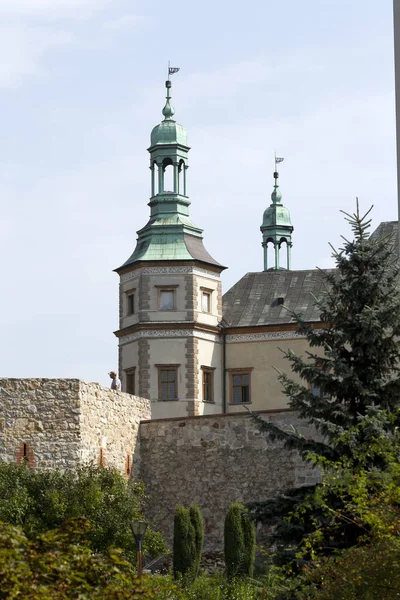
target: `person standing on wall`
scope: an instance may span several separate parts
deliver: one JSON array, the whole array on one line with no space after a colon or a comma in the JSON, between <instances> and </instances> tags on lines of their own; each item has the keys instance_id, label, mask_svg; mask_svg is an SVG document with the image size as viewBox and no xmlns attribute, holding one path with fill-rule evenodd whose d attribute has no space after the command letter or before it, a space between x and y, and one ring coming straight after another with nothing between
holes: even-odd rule
<instances>
[{"instance_id":1,"label":"person standing on wall","mask_svg":"<svg viewBox=\"0 0 400 600\"><path fill-rule=\"evenodd\" d=\"M121 391L121 382L119 378L118 379L117 374L115 371L111 371L110 370L109 375L111 379L111 389L113 389L115 391Z\"/></svg>"}]
</instances>

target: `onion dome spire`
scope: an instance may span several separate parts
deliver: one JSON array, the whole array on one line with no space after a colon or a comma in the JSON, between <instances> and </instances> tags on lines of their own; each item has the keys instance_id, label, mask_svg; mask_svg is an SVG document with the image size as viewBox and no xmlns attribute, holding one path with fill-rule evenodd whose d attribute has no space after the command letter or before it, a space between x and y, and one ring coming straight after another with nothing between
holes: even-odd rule
<instances>
[{"instance_id":1,"label":"onion dome spire","mask_svg":"<svg viewBox=\"0 0 400 600\"><path fill-rule=\"evenodd\" d=\"M164 120L173 120L173 117L175 113L175 111L171 103L170 102L171 98L170 93L171 85L171 81L167 80L165 84L167 90L166 103L161 113L165 116Z\"/></svg>"}]
</instances>

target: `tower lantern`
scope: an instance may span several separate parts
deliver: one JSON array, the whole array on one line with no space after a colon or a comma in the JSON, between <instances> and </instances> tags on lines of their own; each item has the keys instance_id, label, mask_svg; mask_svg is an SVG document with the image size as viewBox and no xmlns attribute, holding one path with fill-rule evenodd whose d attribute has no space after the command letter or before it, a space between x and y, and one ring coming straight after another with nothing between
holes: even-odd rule
<instances>
[{"instance_id":1,"label":"tower lantern","mask_svg":"<svg viewBox=\"0 0 400 600\"><path fill-rule=\"evenodd\" d=\"M277 168L277 164L283 161L283 158L277 158L275 155L275 170L273 174L274 180L274 189L271 195L272 204L265 210L263 217L263 222L260 228L263 236L262 245L264 249L264 272L270 269L274 270L285 269L290 270L291 266L292 233L294 229L291 223L289 210L282 205L282 195L279 189L278 181L279 175ZM275 252L274 265L268 266L268 246L271 242ZM286 244L286 266L281 266L280 255L280 251L283 244Z\"/></svg>"}]
</instances>

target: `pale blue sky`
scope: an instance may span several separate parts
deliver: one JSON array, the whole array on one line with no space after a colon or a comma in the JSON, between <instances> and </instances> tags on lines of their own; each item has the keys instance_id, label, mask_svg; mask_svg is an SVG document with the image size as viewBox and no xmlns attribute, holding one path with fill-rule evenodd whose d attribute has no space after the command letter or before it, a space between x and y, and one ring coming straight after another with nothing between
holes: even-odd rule
<instances>
[{"instance_id":1,"label":"pale blue sky","mask_svg":"<svg viewBox=\"0 0 400 600\"><path fill-rule=\"evenodd\" d=\"M357 194L363 209L374 203L373 222L397 219L395 153L392 0L246 0L205 0L201 3L130 0L0 0L0 103L1 125L0 166L0 239L2 286L1 302L0 375L13 377L50 376L76 377L108 384L107 371L117 366L117 340L112 333L118 326L118 276L111 270L123 263L135 247L136 231L147 223L150 180L147 151L150 131L161 119L167 61L182 69L173 79L173 101L177 120L186 127L191 149L188 182L193 222L204 229L205 248L220 262L230 267L222 277L225 291L246 272L262 270L261 223L263 210L270 204L274 151L285 158L279 177L285 205L290 209L294 226L293 269L331 266L329 243L340 244L340 235L348 233L339 209L353 211Z\"/></svg>"}]
</instances>

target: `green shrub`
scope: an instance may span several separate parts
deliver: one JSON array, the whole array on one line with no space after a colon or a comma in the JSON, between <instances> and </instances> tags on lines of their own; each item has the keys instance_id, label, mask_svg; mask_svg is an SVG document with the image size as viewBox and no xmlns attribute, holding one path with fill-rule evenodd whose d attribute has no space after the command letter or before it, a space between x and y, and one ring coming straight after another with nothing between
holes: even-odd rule
<instances>
[{"instance_id":1,"label":"green shrub","mask_svg":"<svg viewBox=\"0 0 400 600\"><path fill-rule=\"evenodd\" d=\"M90 525L85 519L72 519L64 522L60 528L40 534L29 540L20 527L16 527L0 522L0 578L1 584L0 597L4 600L19 598L26 600L72 600L88 598L92 600L155 600L161 597L159 591L164 594L166 586L145 576L139 580L132 564L124 559L121 550L111 549L107 556L94 553L87 539L90 532ZM169 595L164 598L177 598L173 586L168 583Z\"/></svg>"},{"instance_id":2,"label":"green shrub","mask_svg":"<svg viewBox=\"0 0 400 600\"><path fill-rule=\"evenodd\" d=\"M204 528L202 516L199 507L196 505L191 505L189 508L189 513L191 522L194 528L195 536L196 557L195 566L195 574L197 577L199 570L203 551L204 541Z\"/></svg>"},{"instance_id":3,"label":"green shrub","mask_svg":"<svg viewBox=\"0 0 400 600\"><path fill-rule=\"evenodd\" d=\"M243 575L252 576L254 571L255 549L255 530L254 525L248 516L246 508L242 504L235 502L230 507L225 520L224 535L224 546L226 569L228 580Z\"/></svg>"},{"instance_id":4,"label":"green shrub","mask_svg":"<svg viewBox=\"0 0 400 600\"><path fill-rule=\"evenodd\" d=\"M219 574L211 576L202 574L193 582L186 582L185 585L171 591L172 583L170 579L166 576L154 576L150 578L151 585L157 589L157 600L274 600L278 597L274 595L265 595L267 592L262 585L256 584L255 582L237 579L228 581L223 574Z\"/></svg>"},{"instance_id":5,"label":"green shrub","mask_svg":"<svg viewBox=\"0 0 400 600\"><path fill-rule=\"evenodd\" d=\"M228 579L232 579L239 575L244 553L245 542L244 537L244 533L242 525L242 513L244 506L236 502L230 505L225 521L224 530L224 550L226 567L226 571Z\"/></svg>"},{"instance_id":6,"label":"green shrub","mask_svg":"<svg viewBox=\"0 0 400 600\"><path fill-rule=\"evenodd\" d=\"M132 520L142 518L145 496L143 484L126 480L116 469L91 466L80 467L75 470L34 470L25 465L0 463L0 521L21 527L28 538L32 539L42 532L59 527L65 519L80 517L87 519L91 525L87 535L94 550L105 555L110 545L124 549L125 557L135 563L136 557L136 547L129 525ZM145 537L144 550L155 556L162 554L166 551L165 543L160 533L149 527Z\"/></svg>"},{"instance_id":7,"label":"green shrub","mask_svg":"<svg viewBox=\"0 0 400 600\"><path fill-rule=\"evenodd\" d=\"M191 578L195 576L196 564L196 535L194 527L190 517L189 509L181 505L177 505L174 520L173 558L173 571L175 579L186 578Z\"/></svg>"},{"instance_id":8,"label":"green shrub","mask_svg":"<svg viewBox=\"0 0 400 600\"><path fill-rule=\"evenodd\" d=\"M256 546L256 535L254 522L249 518L247 511L242 511L242 526L244 538L244 549L242 567L242 574L250 576L248 577L253 577L254 569Z\"/></svg>"}]
</instances>

